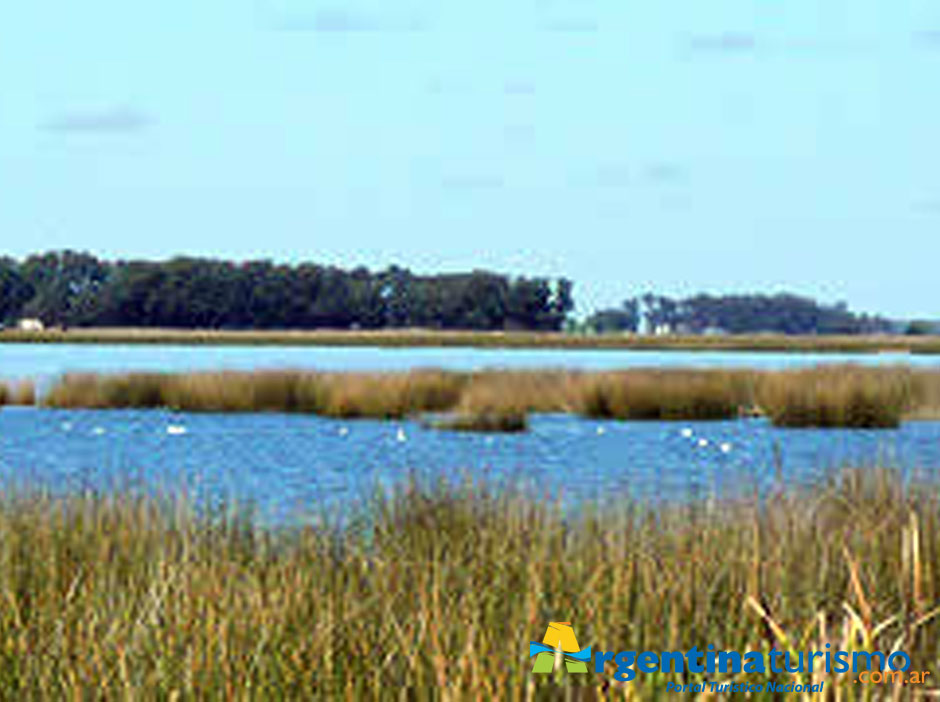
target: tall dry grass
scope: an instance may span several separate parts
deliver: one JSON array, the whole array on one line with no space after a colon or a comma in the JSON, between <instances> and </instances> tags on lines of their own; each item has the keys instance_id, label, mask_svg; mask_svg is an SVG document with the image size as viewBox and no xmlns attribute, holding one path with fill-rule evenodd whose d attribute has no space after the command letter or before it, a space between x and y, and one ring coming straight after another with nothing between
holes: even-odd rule
<instances>
[{"instance_id":1,"label":"tall dry grass","mask_svg":"<svg viewBox=\"0 0 940 702\"><path fill-rule=\"evenodd\" d=\"M907 369L890 368L886 369L844 366L831 368L825 367L763 375L759 383L758 401L775 425L786 427L820 427L891 428L899 426L905 415L923 405L925 398L921 393L927 385L924 374L918 375Z\"/></svg>"},{"instance_id":2,"label":"tall dry grass","mask_svg":"<svg viewBox=\"0 0 940 702\"><path fill-rule=\"evenodd\" d=\"M178 410L196 412L319 412L326 401L326 390L320 377L312 373L296 371L258 371L249 373L230 371L190 373L163 377L162 394L162 405Z\"/></svg>"},{"instance_id":3,"label":"tall dry grass","mask_svg":"<svg viewBox=\"0 0 940 702\"><path fill-rule=\"evenodd\" d=\"M577 411L583 391L583 383L586 373L561 370L496 370L478 372L473 375L465 393L461 397L461 404L470 411L483 407L504 407L526 413L571 413Z\"/></svg>"},{"instance_id":4,"label":"tall dry grass","mask_svg":"<svg viewBox=\"0 0 940 702\"><path fill-rule=\"evenodd\" d=\"M532 676L527 642L540 639L549 621L572 621L581 644L599 650L686 650L711 644L724 651L822 650L826 647L907 651L915 669L940 672L940 632L936 609L940 596L940 504L935 487L909 485L892 471L848 471L815 491L784 490L768 499L654 509L623 500L615 511L585 509L576 515L509 489L497 492L480 483L453 487L412 483L372 502L344 525L273 530L233 514L198 515L186 505L122 495L61 498L4 495L0 500L0 686L8 699L385 699L520 700L669 699L664 684L682 675L642 675L621 686L608 674ZM894 698L895 692L855 686L852 675L826 677L827 690L845 700ZM793 676L767 674L739 680L789 682ZM767 693L750 699L778 699Z\"/></svg>"},{"instance_id":5,"label":"tall dry grass","mask_svg":"<svg viewBox=\"0 0 940 702\"><path fill-rule=\"evenodd\" d=\"M326 392L326 401L318 413L326 416L350 418L364 417L399 418L422 413L447 411L457 404L467 383L467 377L463 374L440 371L412 371L401 373L373 373L369 374L341 373L325 375L322 379Z\"/></svg>"},{"instance_id":6,"label":"tall dry grass","mask_svg":"<svg viewBox=\"0 0 940 702\"><path fill-rule=\"evenodd\" d=\"M596 374L584 380L580 411L586 416L596 418L630 420L705 420L734 418L750 401L750 373L743 371L724 371L654 370L653 369Z\"/></svg>"},{"instance_id":7,"label":"tall dry grass","mask_svg":"<svg viewBox=\"0 0 940 702\"><path fill-rule=\"evenodd\" d=\"M466 380L464 376L436 371L415 371L398 374L321 374L303 371L259 371L247 372L225 371L172 374L149 373L111 374L67 374L55 383L43 399L44 406L56 408L145 408L165 407L185 411L222 412L307 412L336 417L365 417L388 418L448 409L456 403Z\"/></svg>"},{"instance_id":8,"label":"tall dry grass","mask_svg":"<svg viewBox=\"0 0 940 702\"><path fill-rule=\"evenodd\" d=\"M908 368L905 372L910 374L911 397L904 419L913 420L921 419L928 420L940 420L940 370L920 370L912 372Z\"/></svg>"},{"instance_id":9,"label":"tall dry grass","mask_svg":"<svg viewBox=\"0 0 940 702\"><path fill-rule=\"evenodd\" d=\"M306 412L333 417L397 418L436 412L455 412L465 428L472 428L475 418L490 428L498 428L500 415L513 430L519 429L519 418L534 412L567 412L594 418L629 420L692 420L729 419L741 415L765 414L778 426L895 428L905 418L940 418L940 373L906 368L867 368L856 366L823 366L799 371L648 369L595 373L559 371L486 371L469 374L436 370L422 370L399 373L316 373L305 371L207 372L176 374L141 373L117 375L73 374L62 377L43 398L45 406L71 408L169 407L189 411L243 412L260 411Z\"/></svg>"},{"instance_id":10,"label":"tall dry grass","mask_svg":"<svg viewBox=\"0 0 940 702\"><path fill-rule=\"evenodd\" d=\"M473 375L453 407L451 416L436 420L432 425L438 428L463 431L515 433L525 431L528 427L528 416L530 412L560 411L565 402L559 395L560 375L517 372L492 372Z\"/></svg>"},{"instance_id":11,"label":"tall dry grass","mask_svg":"<svg viewBox=\"0 0 940 702\"><path fill-rule=\"evenodd\" d=\"M151 408L163 406L165 402L165 386L171 380L168 374L146 373L116 374L70 373L55 382L42 399L45 406L66 409Z\"/></svg>"},{"instance_id":12,"label":"tall dry grass","mask_svg":"<svg viewBox=\"0 0 940 702\"><path fill-rule=\"evenodd\" d=\"M7 405L30 406L36 404L37 396L35 383L31 380L0 382L0 406Z\"/></svg>"}]
</instances>

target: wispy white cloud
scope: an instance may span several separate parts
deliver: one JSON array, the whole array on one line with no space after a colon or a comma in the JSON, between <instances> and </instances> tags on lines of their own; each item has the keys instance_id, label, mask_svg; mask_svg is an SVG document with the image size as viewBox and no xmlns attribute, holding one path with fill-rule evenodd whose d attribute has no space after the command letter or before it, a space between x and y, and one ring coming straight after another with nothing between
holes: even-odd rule
<instances>
[{"instance_id":1,"label":"wispy white cloud","mask_svg":"<svg viewBox=\"0 0 940 702\"><path fill-rule=\"evenodd\" d=\"M644 173L647 180L660 183L676 182L683 179L685 173L683 168L679 164L668 162L655 162L646 166Z\"/></svg>"},{"instance_id":2,"label":"wispy white cloud","mask_svg":"<svg viewBox=\"0 0 940 702\"><path fill-rule=\"evenodd\" d=\"M514 123L503 126L503 133L506 141L520 144L529 143L534 140L536 132L535 125L530 123Z\"/></svg>"},{"instance_id":3,"label":"wispy white cloud","mask_svg":"<svg viewBox=\"0 0 940 702\"><path fill-rule=\"evenodd\" d=\"M804 55L816 57L846 57L867 55L873 52L876 47L874 42L861 39L839 39L812 37L801 37L788 40L773 48L792 55Z\"/></svg>"},{"instance_id":4,"label":"wispy white cloud","mask_svg":"<svg viewBox=\"0 0 940 702\"><path fill-rule=\"evenodd\" d=\"M520 96L531 95L536 92L536 87L534 81L518 79L516 80L507 80L503 86L503 90L506 95Z\"/></svg>"},{"instance_id":5,"label":"wispy white cloud","mask_svg":"<svg viewBox=\"0 0 940 702\"><path fill-rule=\"evenodd\" d=\"M505 185L505 181L501 176L493 174L467 173L456 173L442 177L441 184L445 189L459 191L481 191L502 189Z\"/></svg>"},{"instance_id":6,"label":"wispy white cloud","mask_svg":"<svg viewBox=\"0 0 940 702\"><path fill-rule=\"evenodd\" d=\"M686 48L695 52L722 54L736 54L753 52L757 47L757 37L749 32L737 32L729 31L713 34L699 34L686 37L685 42Z\"/></svg>"},{"instance_id":7,"label":"wispy white cloud","mask_svg":"<svg viewBox=\"0 0 940 702\"><path fill-rule=\"evenodd\" d=\"M621 162L606 162L596 166L593 176L593 184L598 187L607 188L619 188L628 186L631 182L633 178L629 164Z\"/></svg>"},{"instance_id":8,"label":"wispy white cloud","mask_svg":"<svg viewBox=\"0 0 940 702\"><path fill-rule=\"evenodd\" d=\"M274 28L281 31L296 32L347 33L366 32L402 32L421 31L426 28L424 20L416 16L366 14L339 7L334 8L323 8L311 14L297 13L286 14L273 22Z\"/></svg>"},{"instance_id":9,"label":"wispy white cloud","mask_svg":"<svg viewBox=\"0 0 940 702\"><path fill-rule=\"evenodd\" d=\"M542 25L543 29L550 32L579 34L584 33L596 33L599 29L599 25L597 20L585 17L572 17L560 19L550 20Z\"/></svg>"},{"instance_id":10,"label":"wispy white cloud","mask_svg":"<svg viewBox=\"0 0 940 702\"><path fill-rule=\"evenodd\" d=\"M912 209L919 214L935 216L940 216L940 198L935 199L926 199L915 201L912 205Z\"/></svg>"},{"instance_id":11,"label":"wispy white cloud","mask_svg":"<svg viewBox=\"0 0 940 702\"><path fill-rule=\"evenodd\" d=\"M460 77L433 76L425 84L426 92L433 95L454 94L466 93L470 91L470 84L467 79Z\"/></svg>"},{"instance_id":12,"label":"wispy white cloud","mask_svg":"<svg viewBox=\"0 0 940 702\"><path fill-rule=\"evenodd\" d=\"M40 128L46 131L64 133L125 134L140 132L152 125L154 121L151 116L137 109L127 106L117 106L104 109L65 112L50 119L40 124Z\"/></svg>"},{"instance_id":13,"label":"wispy white cloud","mask_svg":"<svg viewBox=\"0 0 940 702\"><path fill-rule=\"evenodd\" d=\"M934 49L940 49L940 30L925 30L914 33L914 42L921 46Z\"/></svg>"},{"instance_id":14,"label":"wispy white cloud","mask_svg":"<svg viewBox=\"0 0 940 702\"><path fill-rule=\"evenodd\" d=\"M607 161L596 165L588 181L592 187L609 188L622 188L647 184L664 186L681 181L684 177L684 170L679 164L663 161L657 162L632 164L624 161Z\"/></svg>"}]
</instances>

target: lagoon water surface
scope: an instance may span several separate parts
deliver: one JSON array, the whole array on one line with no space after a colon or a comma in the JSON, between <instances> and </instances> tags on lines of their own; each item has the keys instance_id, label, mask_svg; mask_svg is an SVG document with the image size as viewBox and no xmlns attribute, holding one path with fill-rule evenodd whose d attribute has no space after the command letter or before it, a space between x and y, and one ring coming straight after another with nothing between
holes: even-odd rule
<instances>
[{"instance_id":1,"label":"lagoon water surface","mask_svg":"<svg viewBox=\"0 0 940 702\"><path fill-rule=\"evenodd\" d=\"M363 371L385 371L432 367L450 370L476 370L486 368L558 368L592 370L644 367L739 368L783 369L833 363L856 363L866 365L902 364L940 368L940 356L894 353L872 354L703 351L459 348L308 347L84 344L0 344L0 377L13 378L32 377L45 378L69 371L117 372L142 370L175 372L197 370L280 368Z\"/></svg>"},{"instance_id":2,"label":"lagoon water surface","mask_svg":"<svg viewBox=\"0 0 940 702\"><path fill-rule=\"evenodd\" d=\"M365 498L378 486L390 486L414 475L458 481L472 475L497 484L510 480L537 495L547 495L569 503L641 500L681 500L696 496L730 496L771 488L780 478L789 484L817 482L827 470L845 465L888 464L931 477L940 467L940 422L913 422L891 431L776 429L763 419L716 422L602 422L561 415L534 416L529 434L487 435L436 431L411 421L342 421L310 416L274 414L179 414L166 411L69 411L8 408L0 411L0 483L47 487L56 492L126 488L165 493L184 490L198 501L221 499L254 506L267 520L306 520L328 507L346 507Z\"/></svg>"},{"instance_id":3,"label":"lagoon water surface","mask_svg":"<svg viewBox=\"0 0 940 702\"><path fill-rule=\"evenodd\" d=\"M704 423L598 422L571 416L533 416L531 431L521 435L481 435L434 431L416 422L340 421L311 416L268 414L176 414L166 411L66 411L8 408L0 410L0 482L65 491L127 488L174 493L185 490L196 499L225 499L253 505L270 519L305 519L331 506L344 507L367 496L378 486L396 484L411 475L458 480L473 476L495 482L512 481L535 493L574 503L631 499L666 500L768 489L776 480L809 484L839 466L881 463L931 474L940 468L940 422L916 422L891 431L775 429L762 419ZM921 367L940 366L940 356L607 350L525 350L442 348L232 347L0 344L0 377L38 379L42 386L65 371L169 371L276 368L303 368L329 370L402 370L425 367L465 370L488 368L563 368L595 370L637 367L747 367L771 369L851 362L863 364L905 363Z\"/></svg>"}]
</instances>

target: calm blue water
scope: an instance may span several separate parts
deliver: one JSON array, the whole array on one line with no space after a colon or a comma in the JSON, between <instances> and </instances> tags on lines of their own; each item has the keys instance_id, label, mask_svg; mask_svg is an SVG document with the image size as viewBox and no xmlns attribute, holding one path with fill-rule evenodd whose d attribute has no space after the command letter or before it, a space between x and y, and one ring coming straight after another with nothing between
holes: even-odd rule
<instances>
[{"instance_id":1,"label":"calm blue water","mask_svg":"<svg viewBox=\"0 0 940 702\"><path fill-rule=\"evenodd\" d=\"M315 368L325 370L401 370L418 367L432 367L457 370L471 370L492 367L517 368L571 368L589 370L660 366L785 368L810 366L822 363L905 364L940 368L940 356L922 356L896 353L888 354L786 354L782 353L602 350L520 350L453 348L416 348L332 347L234 347L147 345L84 345L0 344L0 375L8 378L47 377L67 371L106 371L147 370L181 371L215 369L294 368Z\"/></svg>"},{"instance_id":2,"label":"calm blue water","mask_svg":"<svg viewBox=\"0 0 940 702\"><path fill-rule=\"evenodd\" d=\"M126 487L164 492L185 490L198 500L223 498L255 506L267 520L306 520L328 506L344 506L363 498L377 485L391 485L412 474L461 480L469 474L496 482L510 480L570 502L622 500L629 496L651 501L712 494L732 495L774 483L776 446L780 449L780 471L787 482L807 483L819 479L828 468L884 462L933 475L940 467L940 422L911 423L894 431L780 430L759 419L713 423L625 423L592 421L566 416L536 416L530 433L522 435L478 435L434 431L413 422L343 421L306 416L267 414L244 415L176 414L165 411L63 411L10 408L0 410L0 482L47 486L56 491ZM185 428L185 435L168 434L170 426Z\"/></svg>"},{"instance_id":3,"label":"calm blue water","mask_svg":"<svg viewBox=\"0 0 940 702\"><path fill-rule=\"evenodd\" d=\"M437 432L413 422L341 421L297 415L175 415L165 411L61 411L9 408L0 410L0 483L24 483L62 491L124 487L174 493L184 490L197 499L225 499L253 505L269 520L305 519L327 506L342 507L366 497L378 485L392 485L413 474L458 480L470 475L494 481L512 481L569 502L592 501L686 499L691 495L726 494L768 487L776 475L775 447L779 448L781 474L787 482L813 482L829 469L844 465L882 462L930 473L940 468L940 423L911 423L896 431L778 430L761 420L695 424L595 422L567 416L535 416L529 434L494 436ZM705 352L528 350L40 345L0 345L0 375L12 378L34 377L46 382L64 371L184 370L278 368L312 368L328 370L400 370L422 366L452 369L559 367L592 370L656 366L784 368L829 363L940 365L940 357L897 354L853 355ZM170 427L183 427L186 433L168 434Z\"/></svg>"}]
</instances>

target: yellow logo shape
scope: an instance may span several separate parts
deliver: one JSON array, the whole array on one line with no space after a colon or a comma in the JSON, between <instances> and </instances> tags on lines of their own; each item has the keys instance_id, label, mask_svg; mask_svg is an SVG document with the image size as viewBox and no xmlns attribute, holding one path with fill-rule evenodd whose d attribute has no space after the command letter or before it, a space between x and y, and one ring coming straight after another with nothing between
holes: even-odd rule
<instances>
[{"instance_id":1,"label":"yellow logo shape","mask_svg":"<svg viewBox=\"0 0 940 702\"><path fill-rule=\"evenodd\" d=\"M532 673L550 673L555 669L556 658L560 658L560 654L564 654L565 666L569 673L588 673L586 661L590 658L590 647L581 651L576 636L570 622L550 622L540 646L537 642L530 642L530 657L535 656L536 660Z\"/></svg>"}]
</instances>

